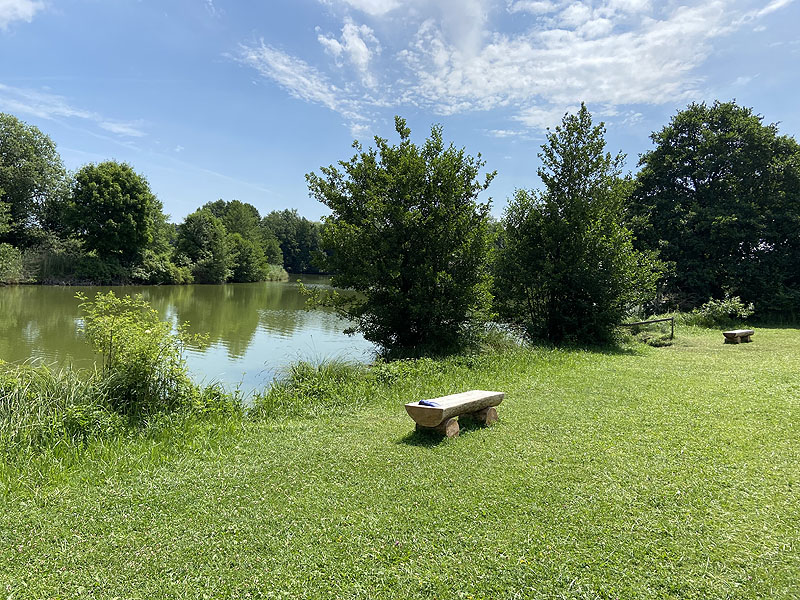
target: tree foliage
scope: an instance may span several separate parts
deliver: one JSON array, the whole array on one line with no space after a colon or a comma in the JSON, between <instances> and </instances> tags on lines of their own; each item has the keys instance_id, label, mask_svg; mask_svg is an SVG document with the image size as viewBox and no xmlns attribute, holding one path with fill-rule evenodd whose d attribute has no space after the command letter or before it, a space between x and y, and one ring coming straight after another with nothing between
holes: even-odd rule
<instances>
[{"instance_id":1,"label":"tree foliage","mask_svg":"<svg viewBox=\"0 0 800 600\"><path fill-rule=\"evenodd\" d=\"M329 207L332 214L324 219L323 248L330 253L323 257L323 269L334 274L333 285L359 292L339 308L365 337L389 350L424 351L450 348L463 340L471 325L485 317L490 303L487 262L487 230L489 203L479 203L476 196L487 188L494 174L479 182L478 176L485 162L443 142L441 126L435 126L422 147L412 143L405 121L397 117L396 130L402 140L395 146L376 136L375 147L365 150L356 142L357 153L349 160L321 169L322 175L306 175L311 195Z\"/></svg>"},{"instance_id":2,"label":"tree foliage","mask_svg":"<svg viewBox=\"0 0 800 600\"><path fill-rule=\"evenodd\" d=\"M159 224L163 221L162 205L151 191L148 183L144 177L136 173L130 165L113 161L107 161L97 164L87 164L77 172L70 207L72 231L84 243L86 248L104 258L116 258L124 265L132 265L140 260L143 250L153 242Z\"/></svg>"},{"instance_id":3,"label":"tree foliage","mask_svg":"<svg viewBox=\"0 0 800 600\"><path fill-rule=\"evenodd\" d=\"M55 206L63 204L68 189L66 172L53 141L36 127L24 123L12 115L0 113L0 205L7 214L8 229L0 234L0 240L22 248L36 242L36 232L42 225L46 215L55 211Z\"/></svg>"},{"instance_id":4,"label":"tree foliage","mask_svg":"<svg viewBox=\"0 0 800 600\"><path fill-rule=\"evenodd\" d=\"M263 251L257 241L245 238L237 232L229 235L228 241L232 263L231 278L232 282L255 282L264 280L268 266Z\"/></svg>"},{"instance_id":5,"label":"tree foliage","mask_svg":"<svg viewBox=\"0 0 800 600\"><path fill-rule=\"evenodd\" d=\"M745 301L754 303L758 312L791 312L796 315L800 309L800 196L800 145L792 138L778 134L777 125L764 125L761 117L733 102L710 104L693 104L673 117L669 124L651 136L656 148L642 155L631 214L641 247L660 250L663 257L673 265L675 275L668 280L666 290L683 309L697 306L712 297L739 296Z\"/></svg>"},{"instance_id":6,"label":"tree foliage","mask_svg":"<svg viewBox=\"0 0 800 600\"><path fill-rule=\"evenodd\" d=\"M600 342L608 340L628 309L654 295L658 267L652 255L633 250L632 233L623 225L623 211L631 181L621 177L622 154L615 157L605 151L605 129L602 123L594 127L587 107L583 104L577 114L565 116L561 125L550 132L539 156L543 164L537 171L544 184L544 192L518 190L505 212L503 237L496 261L496 286L497 306L504 319L524 326L530 335L554 341Z\"/></svg>"},{"instance_id":7,"label":"tree foliage","mask_svg":"<svg viewBox=\"0 0 800 600\"><path fill-rule=\"evenodd\" d=\"M230 254L230 248L224 224L207 209L201 209L188 215L184 221L177 228L176 249L177 253L187 258L192 264L192 272L194 279L197 283L223 283L231 277L232 258Z\"/></svg>"},{"instance_id":8,"label":"tree foliage","mask_svg":"<svg viewBox=\"0 0 800 600\"><path fill-rule=\"evenodd\" d=\"M319 269L315 259L321 248L321 225L299 216L296 210L287 209L282 211L272 211L262 219L262 228L266 235L277 238L283 258L283 264L285 269L293 273L318 273Z\"/></svg>"}]
</instances>

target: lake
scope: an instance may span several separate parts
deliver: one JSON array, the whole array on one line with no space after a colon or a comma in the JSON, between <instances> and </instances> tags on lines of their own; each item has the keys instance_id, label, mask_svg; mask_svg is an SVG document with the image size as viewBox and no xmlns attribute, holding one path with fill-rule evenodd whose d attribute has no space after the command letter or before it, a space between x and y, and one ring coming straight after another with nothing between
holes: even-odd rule
<instances>
[{"instance_id":1,"label":"lake","mask_svg":"<svg viewBox=\"0 0 800 600\"><path fill-rule=\"evenodd\" d=\"M75 294L79 291L90 297L101 291L112 289L118 296L139 293L166 319L174 323L190 322L190 333L208 333L210 345L206 350L189 349L186 358L194 379L207 383L219 381L232 388L238 385L246 392L266 386L289 365L300 360L319 361L332 358L367 362L374 357L375 347L359 335L347 336L342 333L348 324L325 309L305 310L305 298L300 293L297 279L310 286L327 285L329 280L325 276L291 275L291 282L269 282L245 284L167 286L118 286L114 287L64 286L16 286L0 287L0 359L11 362L34 360L61 366L71 364L79 368L91 367L96 357L84 339L80 328L81 314Z\"/></svg>"}]
</instances>

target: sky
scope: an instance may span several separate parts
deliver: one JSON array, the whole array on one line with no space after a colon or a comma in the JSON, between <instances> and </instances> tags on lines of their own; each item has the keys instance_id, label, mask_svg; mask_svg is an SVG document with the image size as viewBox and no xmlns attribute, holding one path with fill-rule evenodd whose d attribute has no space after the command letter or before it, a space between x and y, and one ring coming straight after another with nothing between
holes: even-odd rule
<instances>
[{"instance_id":1,"label":"sky","mask_svg":"<svg viewBox=\"0 0 800 600\"><path fill-rule=\"evenodd\" d=\"M596 120L606 122L608 150L627 153L627 168L635 173L639 155L653 147L649 137L691 102L738 101L779 126L780 132L800 138L800 0L665 0L261 0L0 0L0 110L38 127L54 140L68 170L108 159L126 161L145 177L176 223L203 203L219 199L248 201L263 213L290 207L315 220L328 210L308 195L304 174L352 156L354 139L368 146L375 135L395 141L394 115L406 118L414 140L422 144L434 123L443 125L445 139L486 160L486 170L499 173L481 200L491 197L498 218L515 188L540 188L537 154L548 130L585 101Z\"/></svg>"}]
</instances>

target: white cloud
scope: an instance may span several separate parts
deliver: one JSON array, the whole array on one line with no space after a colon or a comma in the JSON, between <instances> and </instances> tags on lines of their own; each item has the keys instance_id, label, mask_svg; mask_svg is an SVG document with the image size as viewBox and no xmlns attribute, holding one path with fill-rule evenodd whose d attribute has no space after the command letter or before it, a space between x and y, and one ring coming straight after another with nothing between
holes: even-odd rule
<instances>
[{"instance_id":1,"label":"white cloud","mask_svg":"<svg viewBox=\"0 0 800 600\"><path fill-rule=\"evenodd\" d=\"M524 122L534 125L541 122L541 112L581 101L606 105L653 104L685 99L696 92L699 81L692 73L710 54L712 38L721 34L727 13L725 1L715 0L692 7L679 7L665 19L643 18L637 28L612 31L612 23L591 19L592 13L585 4L575 4L559 17L559 22L573 26L575 30L559 27L534 29L520 35L497 35L475 56L466 56L444 40L439 30L427 23L421 26L410 49L401 54L416 77L415 95L422 98L444 114L466 110L483 110L510 105L523 107L533 104L537 109L522 109L520 114Z\"/></svg>"},{"instance_id":2,"label":"white cloud","mask_svg":"<svg viewBox=\"0 0 800 600\"><path fill-rule=\"evenodd\" d=\"M507 11L511 13L520 13L518 12L528 13L536 15L541 15L553 12L556 8L555 4L548 0L516 0L508 3Z\"/></svg>"},{"instance_id":3,"label":"white cloud","mask_svg":"<svg viewBox=\"0 0 800 600\"><path fill-rule=\"evenodd\" d=\"M214 3L214 0L205 0L205 5L208 12L212 17L217 17L221 16L222 12L218 9Z\"/></svg>"},{"instance_id":4,"label":"white cloud","mask_svg":"<svg viewBox=\"0 0 800 600\"><path fill-rule=\"evenodd\" d=\"M127 137L142 137L146 135L142 129L143 121L126 122L109 119L95 112L75 107L69 104L67 100L61 96L41 91L14 87L0 84L0 110L17 115L26 115L49 120L57 118L64 118L79 119L93 122L100 128L115 134Z\"/></svg>"},{"instance_id":5,"label":"white cloud","mask_svg":"<svg viewBox=\"0 0 800 600\"><path fill-rule=\"evenodd\" d=\"M265 45L262 41L258 46L241 46L240 61L256 69L264 76L274 81L283 87L293 96L300 99L320 104L338 112L340 103L338 97L341 92L321 73L317 69L305 62L271 46Z\"/></svg>"},{"instance_id":6,"label":"white cloud","mask_svg":"<svg viewBox=\"0 0 800 600\"><path fill-rule=\"evenodd\" d=\"M0 0L0 29L5 30L11 22L18 21L22 21L31 22L36 13L44 8L44 2L37 0Z\"/></svg>"},{"instance_id":7,"label":"white cloud","mask_svg":"<svg viewBox=\"0 0 800 600\"><path fill-rule=\"evenodd\" d=\"M402 6L402 2L399 0L344 0L347 4L356 9L373 16L381 16ZM323 0L327 3L331 3L329 1Z\"/></svg>"},{"instance_id":8,"label":"white cloud","mask_svg":"<svg viewBox=\"0 0 800 600\"><path fill-rule=\"evenodd\" d=\"M765 7L757 11L756 14L757 17L761 17L786 7L795 0L773 0Z\"/></svg>"},{"instance_id":9,"label":"white cloud","mask_svg":"<svg viewBox=\"0 0 800 600\"><path fill-rule=\"evenodd\" d=\"M319 34L318 40L325 50L337 59L344 55L360 74L363 83L370 87L375 86L375 79L370 70L370 63L374 56L381 53L381 46L372 29L365 25L357 25L349 18L345 20L340 39Z\"/></svg>"},{"instance_id":10,"label":"white cloud","mask_svg":"<svg viewBox=\"0 0 800 600\"><path fill-rule=\"evenodd\" d=\"M542 129L551 128L559 124L566 113L575 113L579 110L579 106L575 105L569 106L545 108L534 106L522 109L516 119L531 129Z\"/></svg>"},{"instance_id":11,"label":"white cloud","mask_svg":"<svg viewBox=\"0 0 800 600\"><path fill-rule=\"evenodd\" d=\"M525 132L515 130L501 129L494 129L492 130L488 130L486 133L492 137L501 138L507 138L519 136Z\"/></svg>"},{"instance_id":12,"label":"white cloud","mask_svg":"<svg viewBox=\"0 0 800 600\"><path fill-rule=\"evenodd\" d=\"M344 116L350 128L363 129L371 111L381 107L411 105L446 115L475 111L506 109L527 127L538 129L558 123L566 110L586 101L600 116L613 116L631 124L639 118L639 106L681 102L703 96L706 83L700 72L720 38L752 27L752 22L789 6L794 0L772 0L755 8L758 0L682 0L676 3L640 0L402 0L318 0L346 11L340 36L318 34L318 41L339 67L347 65L353 69L319 70L306 62L264 45L244 49L242 60L301 99L326 106ZM493 30L491 16L501 10L519 15L514 32ZM356 24L351 11L360 11L372 19L369 27ZM387 48L378 71L375 58L381 48ZM378 41L376 31L385 37Z\"/></svg>"}]
</instances>

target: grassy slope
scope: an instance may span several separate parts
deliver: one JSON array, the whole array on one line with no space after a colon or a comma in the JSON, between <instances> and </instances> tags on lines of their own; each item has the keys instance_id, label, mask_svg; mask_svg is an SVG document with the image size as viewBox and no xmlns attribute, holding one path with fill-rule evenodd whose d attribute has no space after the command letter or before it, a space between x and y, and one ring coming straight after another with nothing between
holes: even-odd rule
<instances>
[{"instance_id":1,"label":"grassy slope","mask_svg":"<svg viewBox=\"0 0 800 600\"><path fill-rule=\"evenodd\" d=\"M159 440L96 445L87 459L60 473L57 469L37 475L32 466L15 482L6 471L7 492L0 513L0 594L16 598L257 598L261 597L392 598L797 597L800 593L800 338L797 330L759 330L751 345L723 346L719 332L691 333L681 330L675 347L614 354L550 351L506 354L476 361L449 362L438 377L413 378L396 383L377 400L343 416L275 423L229 423ZM401 400L436 395L471 388L506 390L498 425L442 442L413 434Z\"/></svg>"}]
</instances>

